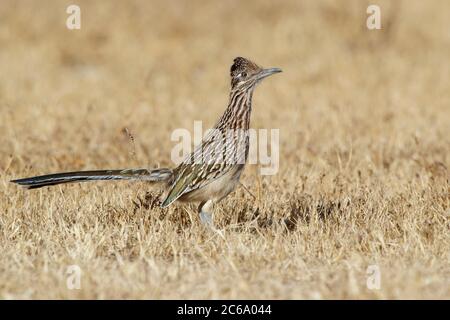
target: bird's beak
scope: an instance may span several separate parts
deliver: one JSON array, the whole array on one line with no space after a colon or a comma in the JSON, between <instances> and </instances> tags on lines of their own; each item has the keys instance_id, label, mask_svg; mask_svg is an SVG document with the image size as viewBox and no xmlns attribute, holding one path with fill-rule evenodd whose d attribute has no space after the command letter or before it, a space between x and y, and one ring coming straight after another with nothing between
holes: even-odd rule
<instances>
[{"instance_id":1,"label":"bird's beak","mask_svg":"<svg viewBox=\"0 0 450 320\"><path fill-rule=\"evenodd\" d=\"M273 74L278 73L283 71L279 68L266 68L268 69L263 69L263 70L259 72L258 77L257 75L258 80L262 80L262 79L267 77Z\"/></svg>"}]
</instances>

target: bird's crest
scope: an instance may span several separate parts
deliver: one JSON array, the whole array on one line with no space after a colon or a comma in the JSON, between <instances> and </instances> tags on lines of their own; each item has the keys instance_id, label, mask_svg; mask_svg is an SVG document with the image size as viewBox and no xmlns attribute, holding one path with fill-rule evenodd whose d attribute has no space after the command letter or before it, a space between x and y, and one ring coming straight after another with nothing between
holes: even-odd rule
<instances>
[{"instance_id":1,"label":"bird's crest","mask_svg":"<svg viewBox=\"0 0 450 320\"><path fill-rule=\"evenodd\" d=\"M243 72L249 72L253 73L259 71L261 68L255 63L245 58L241 57L236 57L238 58L235 58L232 65L230 69L230 73L231 77L235 77L236 76Z\"/></svg>"}]
</instances>

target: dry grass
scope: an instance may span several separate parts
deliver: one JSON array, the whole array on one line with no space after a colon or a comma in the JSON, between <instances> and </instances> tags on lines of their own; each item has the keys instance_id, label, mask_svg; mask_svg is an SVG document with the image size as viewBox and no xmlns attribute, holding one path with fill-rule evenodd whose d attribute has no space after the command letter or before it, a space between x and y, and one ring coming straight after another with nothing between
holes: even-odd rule
<instances>
[{"instance_id":1,"label":"dry grass","mask_svg":"<svg viewBox=\"0 0 450 320\"><path fill-rule=\"evenodd\" d=\"M275 4L271 1L162 1L158 2L78 1L82 10L82 30L70 31L65 28L65 8L73 1L8 1L0 4L0 298L446 298L450 298L449 172L450 168L450 1L381 1L383 31L368 31L365 27L366 1L287 1ZM203 230L191 206L176 205L165 211L150 205L159 192L143 183L103 183L66 186L27 192L7 182L13 178L65 170L170 165L171 133L175 128L193 128L193 120L205 120L205 127L212 125L227 104L229 65L236 55L248 56L264 66L280 66L285 72L258 86L254 99L253 128L280 128L280 171L273 177L260 177L256 166L248 166L242 181L257 198L240 189L222 203L216 213L216 223L225 230L225 239ZM83 271L80 291L66 289L66 267L76 263ZM381 269L381 290L366 289L366 268L376 263ZM124 127L134 134L136 151L134 156Z\"/></svg>"}]
</instances>

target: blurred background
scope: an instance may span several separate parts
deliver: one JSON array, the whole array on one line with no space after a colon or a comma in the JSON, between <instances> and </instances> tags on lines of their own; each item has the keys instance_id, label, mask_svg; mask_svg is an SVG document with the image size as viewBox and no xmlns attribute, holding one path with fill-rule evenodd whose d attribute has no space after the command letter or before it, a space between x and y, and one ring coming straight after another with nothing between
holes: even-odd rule
<instances>
[{"instance_id":1,"label":"blurred background","mask_svg":"<svg viewBox=\"0 0 450 320\"><path fill-rule=\"evenodd\" d=\"M449 234L448 229L448 186L450 158L450 0L347 1L322 0L318 1L210 1L100 1L0 0L0 222L2 253L0 260L0 297L103 298L390 298L449 298L448 271ZM194 120L203 120L203 128L211 127L226 108L230 86L229 69L235 56L244 56L265 67L280 67L284 72L264 81L254 92L252 128L280 129L280 170L276 176L260 177L256 166L247 167L243 180L255 197L240 189L220 205L215 222L224 227L243 222L251 231L232 231L227 243L204 236L195 219L177 206L164 211L149 205L135 209L133 203L149 189L146 184L82 184L27 193L8 182L12 178L69 170L170 166L171 134L177 128L193 129ZM67 291L64 267L74 263L81 266L84 274L82 290ZM376 261L383 268L382 290L371 291L366 288L366 267ZM66 8L74 4L81 8L81 30L68 30ZM368 5L380 5L382 30L367 30ZM283 220L293 232L285 234ZM257 232L252 232L257 216Z\"/></svg>"},{"instance_id":2,"label":"blurred background","mask_svg":"<svg viewBox=\"0 0 450 320\"><path fill-rule=\"evenodd\" d=\"M382 30L368 30L366 25L368 1L283 1L276 4L271 1L76 1L81 9L81 30L66 29L67 9L72 1L2 1L0 8L0 64L1 152L5 155L26 148L31 153L29 144L37 143L39 147L32 152L42 170L49 165L46 161L54 161L67 154L68 148L73 148L70 160L80 156L80 161L96 161L81 166L111 164L108 159L85 160L98 155L103 149L116 148L122 128L127 127L136 135L139 161L164 161L172 144L169 139L172 129L182 127L192 130L193 120L205 120L205 126L212 126L226 106L229 86L229 68L235 56L247 57L264 66L277 66L284 70L283 75L269 80L256 91L252 127L281 128L282 150L285 157L294 155L304 146L317 152L337 143L362 138L370 132L370 139L395 139L392 134L400 132L404 135L417 134L426 141L432 138L438 144L449 138L449 107L450 6L448 1L378 1L382 18ZM110 150L121 163L128 154L122 150ZM68 158L57 166L74 167ZM44 158L50 150L55 159ZM51 145L41 148L50 139ZM79 144L85 146L80 149L73 147Z\"/></svg>"}]
</instances>

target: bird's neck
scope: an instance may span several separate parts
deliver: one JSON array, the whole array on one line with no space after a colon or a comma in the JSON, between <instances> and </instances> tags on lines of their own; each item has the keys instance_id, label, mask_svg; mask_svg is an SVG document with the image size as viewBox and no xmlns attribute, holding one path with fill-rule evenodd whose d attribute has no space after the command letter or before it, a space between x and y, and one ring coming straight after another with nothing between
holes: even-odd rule
<instances>
[{"instance_id":1,"label":"bird's neck","mask_svg":"<svg viewBox=\"0 0 450 320\"><path fill-rule=\"evenodd\" d=\"M249 130L251 111L252 107L252 103L253 87L245 90L231 90L230 96L229 103L227 108L222 116L216 126L217 129L226 130L232 129L237 130L239 129L244 130Z\"/></svg>"}]
</instances>

